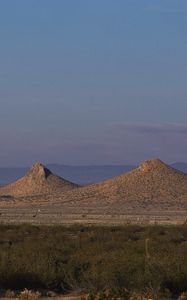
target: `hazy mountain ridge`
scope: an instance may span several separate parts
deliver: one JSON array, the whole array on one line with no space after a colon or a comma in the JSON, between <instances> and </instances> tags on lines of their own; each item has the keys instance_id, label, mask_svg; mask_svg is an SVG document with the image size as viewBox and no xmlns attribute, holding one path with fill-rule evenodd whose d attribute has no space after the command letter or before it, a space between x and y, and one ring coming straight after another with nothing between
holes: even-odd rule
<instances>
[{"instance_id":1,"label":"hazy mountain ridge","mask_svg":"<svg viewBox=\"0 0 187 300\"><path fill-rule=\"evenodd\" d=\"M178 162L176 163L171 164L172 167L177 169L183 172L187 173L187 163Z\"/></svg>"}]
</instances>

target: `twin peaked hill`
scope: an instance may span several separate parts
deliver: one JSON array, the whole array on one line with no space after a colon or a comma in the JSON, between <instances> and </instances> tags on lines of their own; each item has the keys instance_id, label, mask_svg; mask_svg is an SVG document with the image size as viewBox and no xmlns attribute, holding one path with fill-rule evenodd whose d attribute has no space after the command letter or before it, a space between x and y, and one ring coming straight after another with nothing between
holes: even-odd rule
<instances>
[{"instance_id":1,"label":"twin peaked hill","mask_svg":"<svg viewBox=\"0 0 187 300\"><path fill-rule=\"evenodd\" d=\"M147 207L151 208L154 203L154 208L165 205L165 208L172 203L172 205L178 205L187 206L187 174L179 171L167 165L158 159L154 159L143 162L139 167L128 173L126 173L103 182L86 186L80 187L53 174L41 164L35 164L29 172L25 176L13 183L0 187L0 196L9 195L15 197L22 197L42 195L53 195L51 199L55 199L55 194L57 195L58 201L72 204L83 205L96 205L100 206L117 205L124 205L128 208L138 207L142 208Z\"/></svg>"}]
</instances>

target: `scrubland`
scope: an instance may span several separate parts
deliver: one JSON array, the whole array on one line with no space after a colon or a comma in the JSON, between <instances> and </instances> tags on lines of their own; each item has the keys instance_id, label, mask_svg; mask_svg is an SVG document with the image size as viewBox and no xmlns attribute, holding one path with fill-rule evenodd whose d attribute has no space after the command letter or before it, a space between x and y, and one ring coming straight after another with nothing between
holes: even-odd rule
<instances>
[{"instance_id":1,"label":"scrubland","mask_svg":"<svg viewBox=\"0 0 187 300\"><path fill-rule=\"evenodd\" d=\"M75 291L79 291L89 295L90 300L96 298L104 299L142 299L136 297L141 297L157 299L167 299L176 298L187 290L187 225L177 226L140 226L136 225L113 227L102 227L75 225L70 227L56 226L34 226L26 225L0 225L0 285L2 291L20 291L26 288L45 295L47 291L53 291L61 294Z\"/></svg>"}]
</instances>

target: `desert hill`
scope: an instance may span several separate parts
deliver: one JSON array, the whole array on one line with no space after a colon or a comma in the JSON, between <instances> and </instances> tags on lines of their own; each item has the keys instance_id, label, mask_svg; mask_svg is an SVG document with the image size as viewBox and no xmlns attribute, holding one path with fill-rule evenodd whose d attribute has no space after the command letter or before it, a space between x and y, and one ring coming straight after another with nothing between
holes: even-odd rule
<instances>
[{"instance_id":1,"label":"desert hill","mask_svg":"<svg viewBox=\"0 0 187 300\"><path fill-rule=\"evenodd\" d=\"M40 164L35 164L31 170L23 177L15 182L2 187L0 187L0 222L8 223L10 222L23 223L27 222L39 224L72 224L76 223L97 224L124 224L135 223L146 224L150 223L167 224L182 224L187 223L186 215L187 211L187 174L177 170L167 165L158 159L152 159L144 162L137 168L129 172L105 181L99 183L77 188L76 185L53 174L46 168Z\"/></svg>"},{"instance_id":2,"label":"desert hill","mask_svg":"<svg viewBox=\"0 0 187 300\"><path fill-rule=\"evenodd\" d=\"M83 166L79 165L77 166L69 165L53 164L49 164L45 166L54 173L59 175L60 177L65 178L69 181L81 185L94 184L128 172L136 168L138 166L132 165L89 165ZM0 167L0 185L8 184L17 180L25 175L29 168L25 167ZM187 173L187 163L174 163L170 165L174 168Z\"/></svg>"},{"instance_id":3,"label":"desert hill","mask_svg":"<svg viewBox=\"0 0 187 300\"><path fill-rule=\"evenodd\" d=\"M98 208L114 207L120 211L129 210L144 211L144 209L151 210L182 210L187 209L187 174L175 169L158 159L144 161L139 167L129 172L102 182L78 188L76 185L57 176L52 173L46 168L40 164L35 164L29 172L25 176L13 183L0 188L0 195L2 199L5 195L17 197L17 203L37 204L42 203L47 205L54 204L61 205L64 207L74 207L74 211L79 208L83 207L87 209ZM11 204L11 199L7 202Z\"/></svg>"},{"instance_id":4,"label":"desert hill","mask_svg":"<svg viewBox=\"0 0 187 300\"><path fill-rule=\"evenodd\" d=\"M137 168L128 173L126 173L100 183L84 187L80 189L71 191L61 196L61 202L66 201L73 204L79 203L79 205L89 205L91 206L96 205L100 206L117 205L123 205L130 209L135 208L142 208L153 207L156 209L162 207L166 208L171 206L186 205L187 207L187 174L177 170L167 165L159 159L152 159L144 162Z\"/></svg>"},{"instance_id":5,"label":"desert hill","mask_svg":"<svg viewBox=\"0 0 187 300\"><path fill-rule=\"evenodd\" d=\"M32 167L27 173L26 175L14 182L7 185L3 186L0 187L0 196L27 197L25 196L47 195L52 194L58 192L65 192L65 191L73 189L77 187L77 185L70 182L58 176L53 174L51 171L41 164L39 163L35 163Z\"/></svg>"},{"instance_id":6,"label":"desert hill","mask_svg":"<svg viewBox=\"0 0 187 300\"><path fill-rule=\"evenodd\" d=\"M121 175L123 173L131 171L136 166L130 165L84 165L79 165L77 166L69 165L53 164L49 164L45 166L54 173L59 175L60 177L65 178L69 181L75 183L79 185L84 185L91 184L103 181L113 177ZM0 167L0 185L8 184L17 180L22 177L28 172L29 168L25 167Z\"/></svg>"}]
</instances>

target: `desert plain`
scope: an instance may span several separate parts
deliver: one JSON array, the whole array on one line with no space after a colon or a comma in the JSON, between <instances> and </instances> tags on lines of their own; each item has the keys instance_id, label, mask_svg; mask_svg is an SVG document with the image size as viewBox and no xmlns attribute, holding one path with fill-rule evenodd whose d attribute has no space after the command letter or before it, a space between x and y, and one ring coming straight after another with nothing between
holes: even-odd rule
<instances>
[{"instance_id":1,"label":"desert plain","mask_svg":"<svg viewBox=\"0 0 187 300\"><path fill-rule=\"evenodd\" d=\"M135 224L185 224L187 221L187 174L167 165L159 159L152 159L144 162L138 167L131 171L104 181L98 183L81 186L73 183L53 173L43 165L39 163L35 163L26 175L12 183L0 186L0 224L11 223L53 224L62 224L67 225L80 223L85 224L112 225Z\"/></svg>"}]
</instances>

